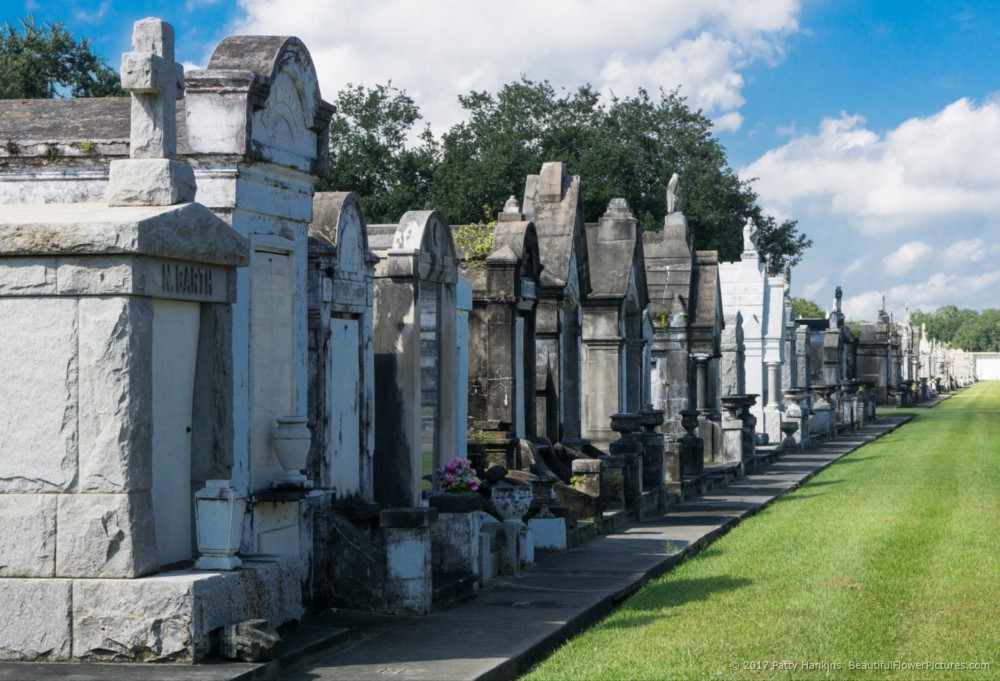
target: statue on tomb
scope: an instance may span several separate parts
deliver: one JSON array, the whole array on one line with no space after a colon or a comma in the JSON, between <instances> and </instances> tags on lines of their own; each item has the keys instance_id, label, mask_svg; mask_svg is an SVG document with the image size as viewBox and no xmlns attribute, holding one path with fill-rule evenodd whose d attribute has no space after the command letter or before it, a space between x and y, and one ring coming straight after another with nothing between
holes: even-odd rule
<instances>
[{"instance_id":1,"label":"statue on tomb","mask_svg":"<svg viewBox=\"0 0 1000 681\"><path fill-rule=\"evenodd\" d=\"M759 237L759 231L752 216L747 218L746 222L743 228L743 248L744 252L757 252Z\"/></svg>"},{"instance_id":2,"label":"statue on tomb","mask_svg":"<svg viewBox=\"0 0 1000 681\"><path fill-rule=\"evenodd\" d=\"M680 205L683 197L683 193L679 184L679 173L673 173L668 183L666 192L667 206L667 213L670 214L680 211Z\"/></svg>"}]
</instances>

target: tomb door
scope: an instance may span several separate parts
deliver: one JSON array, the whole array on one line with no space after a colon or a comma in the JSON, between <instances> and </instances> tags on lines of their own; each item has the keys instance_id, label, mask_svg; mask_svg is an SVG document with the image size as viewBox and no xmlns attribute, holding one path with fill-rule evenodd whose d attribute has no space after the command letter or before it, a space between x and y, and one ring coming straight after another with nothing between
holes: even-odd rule
<instances>
[{"instance_id":1,"label":"tomb door","mask_svg":"<svg viewBox=\"0 0 1000 681\"><path fill-rule=\"evenodd\" d=\"M330 416L327 431L328 440L324 449L326 476L325 485L333 487L340 498L361 495L361 458L364 454L361 450L361 410L362 406L360 352L360 329L358 318L332 318L330 325L330 359L327 363L328 370L327 383L329 394Z\"/></svg>"},{"instance_id":2,"label":"tomb door","mask_svg":"<svg viewBox=\"0 0 1000 681\"><path fill-rule=\"evenodd\" d=\"M251 358L251 458L252 490L264 489L281 474L282 470L271 449L272 434L276 418L295 414L295 338L294 293L295 287L294 266L289 251L266 250L257 245L252 256L250 354Z\"/></svg>"},{"instance_id":3,"label":"tomb door","mask_svg":"<svg viewBox=\"0 0 1000 681\"><path fill-rule=\"evenodd\" d=\"M437 469L441 467L440 454L440 406L439 392L441 343L439 323L440 313L440 285L435 282L420 280L418 302L420 333L420 460L421 490L432 491Z\"/></svg>"},{"instance_id":4,"label":"tomb door","mask_svg":"<svg viewBox=\"0 0 1000 681\"><path fill-rule=\"evenodd\" d=\"M581 342L582 332L581 311L574 299L570 298L570 304L566 305L562 315L560 346L560 383L559 388L560 410L560 418L563 430L561 437L580 438L581 355Z\"/></svg>"},{"instance_id":5,"label":"tomb door","mask_svg":"<svg viewBox=\"0 0 1000 681\"><path fill-rule=\"evenodd\" d=\"M525 321L522 315L517 315L515 319L513 356L514 372L514 384L513 388L514 398L514 430L516 438L525 438L526 399L525 392L526 378L524 356L524 341Z\"/></svg>"},{"instance_id":6,"label":"tomb door","mask_svg":"<svg viewBox=\"0 0 1000 681\"><path fill-rule=\"evenodd\" d=\"M153 388L152 493L158 561L162 565L192 559L192 552L191 425L200 317L200 303L154 300L153 305L152 384Z\"/></svg>"}]
</instances>

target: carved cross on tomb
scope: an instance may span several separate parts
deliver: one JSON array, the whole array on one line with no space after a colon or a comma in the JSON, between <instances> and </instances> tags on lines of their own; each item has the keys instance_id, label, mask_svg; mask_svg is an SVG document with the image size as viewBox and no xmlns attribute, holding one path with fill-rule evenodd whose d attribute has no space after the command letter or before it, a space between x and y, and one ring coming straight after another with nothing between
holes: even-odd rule
<instances>
[{"instance_id":1,"label":"carved cross on tomb","mask_svg":"<svg viewBox=\"0 0 1000 681\"><path fill-rule=\"evenodd\" d=\"M176 159L176 100L184 95L184 68L174 60L174 38L172 25L153 17L135 22L132 40L132 52L123 54L121 72L122 87L132 95L130 157Z\"/></svg>"}]
</instances>

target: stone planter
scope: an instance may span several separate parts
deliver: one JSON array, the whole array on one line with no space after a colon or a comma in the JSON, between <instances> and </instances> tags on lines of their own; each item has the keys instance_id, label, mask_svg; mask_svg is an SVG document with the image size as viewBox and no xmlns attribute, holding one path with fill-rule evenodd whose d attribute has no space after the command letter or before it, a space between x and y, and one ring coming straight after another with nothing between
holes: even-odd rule
<instances>
[{"instance_id":1,"label":"stone planter","mask_svg":"<svg viewBox=\"0 0 1000 681\"><path fill-rule=\"evenodd\" d=\"M496 512L504 522L512 522L519 523L530 508L533 495L531 488L516 486L501 482L491 489L491 500Z\"/></svg>"},{"instance_id":2,"label":"stone planter","mask_svg":"<svg viewBox=\"0 0 1000 681\"><path fill-rule=\"evenodd\" d=\"M278 417L275 421L276 426L272 432L272 448L279 463L285 471L275 485L292 485L302 487L310 487L311 483L301 471L305 468L311 442L311 434L307 426L307 418L302 416Z\"/></svg>"},{"instance_id":3,"label":"stone planter","mask_svg":"<svg viewBox=\"0 0 1000 681\"><path fill-rule=\"evenodd\" d=\"M246 503L245 497L238 494L230 480L206 480L206 487L195 493L195 511L197 542L200 555L193 567L198 570L233 570L241 566L241 561L236 555L240 548L242 524Z\"/></svg>"}]
</instances>

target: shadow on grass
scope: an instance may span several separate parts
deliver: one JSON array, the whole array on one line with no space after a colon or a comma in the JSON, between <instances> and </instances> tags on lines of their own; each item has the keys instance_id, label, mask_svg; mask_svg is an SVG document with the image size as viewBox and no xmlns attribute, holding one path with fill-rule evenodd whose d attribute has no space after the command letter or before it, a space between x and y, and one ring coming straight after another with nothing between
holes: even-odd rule
<instances>
[{"instance_id":1,"label":"shadow on grass","mask_svg":"<svg viewBox=\"0 0 1000 681\"><path fill-rule=\"evenodd\" d=\"M661 610L680 607L690 603L704 602L719 594L737 590L752 585L754 581L746 577L735 577L728 575L672 580L650 584L629 601L615 619L614 626L640 626L668 615Z\"/></svg>"},{"instance_id":2,"label":"shadow on grass","mask_svg":"<svg viewBox=\"0 0 1000 681\"><path fill-rule=\"evenodd\" d=\"M870 456L854 457L849 455L833 463L833 466L841 465L846 464L852 464L866 461L871 460L877 458L877 457L869 455Z\"/></svg>"}]
</instances>

